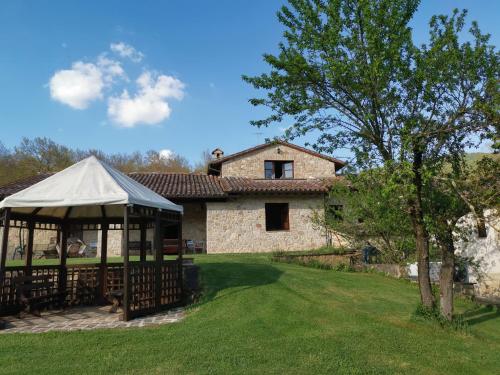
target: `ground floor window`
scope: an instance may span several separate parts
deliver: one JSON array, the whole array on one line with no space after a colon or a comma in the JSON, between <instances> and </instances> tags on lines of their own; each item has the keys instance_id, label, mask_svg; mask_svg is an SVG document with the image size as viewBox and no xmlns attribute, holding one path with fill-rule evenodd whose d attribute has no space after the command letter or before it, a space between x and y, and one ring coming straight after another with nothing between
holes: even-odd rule
<instances>
[{"instance_id":1,"label":"ground floor window","mask_svg":"<svg viewBox=\"0 0 500 375\"><path fill-rule=\"evenodd\" d=\"M288 203L265 203L266 228L267 231L289 230L289 208Z\"/></svg>"}]
</instances>

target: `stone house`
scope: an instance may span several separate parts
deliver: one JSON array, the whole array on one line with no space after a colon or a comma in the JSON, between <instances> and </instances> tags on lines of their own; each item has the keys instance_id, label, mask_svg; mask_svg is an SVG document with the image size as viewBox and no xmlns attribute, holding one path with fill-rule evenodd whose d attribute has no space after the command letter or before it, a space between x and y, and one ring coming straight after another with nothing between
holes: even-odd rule
<instances>
[{"instance_id":1,"label":"stone house","mask_svg":"<svg viewBox=\"0 0 500 375\"><path fill-rule=\"evenodd\" d=\"M500 217L497 211L493 209L489 209L484 211L485 223L485 233L478 232L477 223L472 213L467 214L458 221L457 226L460 230L456 234L457 238L455 254L467 259L471 260L476 266L467 266L466 282L473 283L476 295L500 298L500 236L499 232L500 224Z\"/></svg>"},{"instance_id":2,"label":"stone house","mask_svg":"<svg viewBox=\"0 0 500 375\"><path fill-rule=\"evenodd\" d=\"M325 245L329 239L327 233L313 224L311 218L315 212L323 213L325 209L325 198L328 191L337 178L337 172L346 164L342 161L287 142L280 141L264 144L227 156L219 148L213 151L213 160L209 163L207 174L155 173L130 173L131 177L166 198L184 207L181 238L200 244L209 253L268 252L277 250L290 251L317 248ZM43 179L48 175L39 175L0 187L0 200ZM111 232L108 239L108 255L119 255L121 250L121 231ZM74 233L88 243L94 244L100 250L100 239L95 231ZM179 235L179 227L165 228L164 239L176 239ZM131 240L139 237L139 233L131 233ZM148 233L148 240L152 241L152 233ZM48 243L49 238L40 239ZM10 235L20 237L15 232Z\"/></svg>"}]
</instances>

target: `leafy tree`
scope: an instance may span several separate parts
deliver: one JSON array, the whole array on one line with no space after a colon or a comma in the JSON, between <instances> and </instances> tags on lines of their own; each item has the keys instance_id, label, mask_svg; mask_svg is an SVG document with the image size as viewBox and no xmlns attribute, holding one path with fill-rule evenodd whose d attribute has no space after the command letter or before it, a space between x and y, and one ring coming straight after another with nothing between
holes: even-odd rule
<instances>
[{"instance_id":1,"label":"leafy tree","mask_svg":"<svg viewBox=\"0 0 500 375\"><path fill-rule=\"evenodd\" d=\"M13 172L12 165L13 167L14 162L12 159L10 151L0 142L0 184L2 181L6 181L10 178L9 177Z\"/></svg>"},{"instance_id":2,"label":"leafy tree","mask_svg":"<svg viewBox=\"0 0 500 375\"><path fill-rule=\"evenodd\" d=\"M0 143L0 185L40 173L57 172L86 157L93 155L125 173L136 172L191 172L192 168L187 159L179 155L175 155L168 159L160 158L158 151L150 150L145 154L138 152L109 154L97 149L90 149L86 150L78 149L74 150L58 144L47 138L23 138L19 145L15 147L13 152L6 148Z\"/></svg>"},{"instance_id":3,"label":"leafy tree","mask_svg":"<svg viewBox=\"0 0 500 375\"><path fill-rule=\"evenodd\" d=\"M459 36L464 30L466 12L454 11L451 16L440 15L430 18L428 44L417 46L413 41L409 24L420 2L415 0L291 0L289 5L281 8L278 17L285 29L278 55L264 54L264 60L271 66L271 71L256 77L243 76L244 80L267 93L265 97L249 100L255 106L267 106L272 111L269 117L251 122L256 126L264 126L290 119L294 122L285 134L289 140L315 130L321 134L314 146L318 151L331 152L340 147L349 147L356 156L359 167L374 163L398 170L399 182L404 188L405 209L411 220L418 260L420 293L422 302L426 307L434 307L434 300L429 279L429 235L424 222L423 189L437 169L433 167L445 154L460 154L466 146L471 144L472 135L486 136L492 132L491 126L499 124L498 107L500 96L498 88L499 68L499 56L494 47L488 44L489 36L481 33L477 24L473 22L469 30L470 41L461 42Z\"/></svg>"},{"instance_id":4,"label":"leafy tree","mask_svg":"<svg viewBox=\"0 0 500 375\"><path fill-rule=\"evenodd\" d=\"M21 169L29 176L34 174L52 172L66 168L74 162L73 154L70 149L64 146L56 144L55 142L45 137L42 138L38 137L31 139L24 137L19 146L15 147L13 156L20 164Z\"/></svg>"},{"instance_id":5,"label":"leafy tree","mask_svg":"<svg viewBox=\"0 0 500 375\"><path fill-rule=\"evenodd\" d=\"M464 159L455 159L450 169L444 162L441 174L436 173L426 188L424 201L426 214L425 218L426 226L438 245L441 253L440 294L440 305L441 315L449 321L453 316L453 287L455 263L455 238L463 235L462 231L469 231L466 227L456 225L463 216L471 212L476 219L477 237L486 237L485 217L484 213L486 209L498 209L500 205L500 165L499 161L489 157L484 157L471 166L467 164Z\"/></svg>"},{"instance_id":6,"label":"leafy tree","mask_svg":"<svg viewBox=\"0 0 500 375\"><path fill-rule=\"evenodd\" d=\"M484 213L485 209L494 209L500 213L500 162L498 158L496 159L486 156L481 159L473 166L466 169L461 179L450 179L453 190L462 200L467 206L469 210L473 214L477 221L477 232L480 237L486 237L485 219L486 220Z\"/></svg>"},{"instance_id":7,"label":"leafy tree","mask_svg":"<svg viewBox=\"0 0 500 375\"><path fill-rule=\"evenodd\" d=\"M168 158L161 157L161 156L157 151L151 150L146 153L146 161L145 165L141 169L141 171L146 172L154 172L187 173L191 172L191 168L188 161L183 157L179 155L172 155L172 157Z\"/></svg>"},{"instance_id":8,"label":"leafy tree","mask_svg":"<svg viewBox=\"0 0 500 375\"><path fill-rule=\"evenodd\" d=\"M207 149L202 152L201 157L201 161L195 164L194 171L194 172L201 173L207 173L209 163L213 160L213 158L209 150Z\"/></svg>"},{"instance_id":9,"label":"leafy tree","mask_svg":"<svg viewBox=\"0 0 500 375\"><path fill-rule=\"evenodd\" d=\"M400 186L392 182L389 170L378 168L362 172L358 175L351 175L346 179L334 185L330 193L329 204L322 223L329 229L341 234L349 240L350 245L359 248L365 246L368 241L375 245L381 252L383 260L389 262L399 262L411 255L414 245L410 221L404 210L405 206L401 198ZM323 216L317 216L316 221L322 220Z\"/></svg>"}]
</instances>

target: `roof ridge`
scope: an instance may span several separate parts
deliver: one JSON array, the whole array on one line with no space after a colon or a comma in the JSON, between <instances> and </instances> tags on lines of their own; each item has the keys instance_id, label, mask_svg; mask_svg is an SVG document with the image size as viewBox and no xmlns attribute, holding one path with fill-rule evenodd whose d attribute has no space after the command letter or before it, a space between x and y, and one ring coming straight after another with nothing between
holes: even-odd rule
<instances>
[{"instance_id":1,"label":"roof ridge","mask_svg":"<svg viewBox=\"0 0 500 375\"><path fill-rule=\"evenodd\" d=\"M255 146L249 148L217 159L213 160L209 162L209 166L216 165L221 163L252 152L260 150L260 149L278 144L290 147L303 152L308 153L314 156L319 157L341 165L339 169L346 165L346 162L343 161L332 156L326 155L310 149L278 139L271 142L268 142Z\"/></svg>"},{"instance_id":2,"label":"roof ridge","mask_svg":"<svg viewBox=\"0 0 500 375\"><path fill-rule=\"evenodd\" d=\"M171 172L151 171L147 171L149 172L143 171L136 171L132 172L124 173L126 174L142 174L167 175L190 175L211 176L203 172Z\"/></svg>"}]
</instances>

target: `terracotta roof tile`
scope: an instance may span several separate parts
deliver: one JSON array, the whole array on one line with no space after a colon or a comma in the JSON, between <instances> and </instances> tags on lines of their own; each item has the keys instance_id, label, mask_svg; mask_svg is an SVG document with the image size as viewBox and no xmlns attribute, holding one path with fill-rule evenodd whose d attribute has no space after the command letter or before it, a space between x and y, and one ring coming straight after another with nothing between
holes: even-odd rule
<instances>
[{"instance_id":1,"label":"terracotta roof tile","mask_svg":"<svg viewBox=\"0 0 500 375\"><path fill-rule=\"evenodd\" d=\"M283 180L253 179L237 177L222 177L221 182L223 187L226 192L236 194L247 193L326 193L328 190L328 186L332 184L325 181L317 179L297 179Z\"/></svg>"},{"instance_id":2,"label":"terracotta roof tile","mask_svg":"<svg viewBox=\"0 0 500 375\"><path fill-rule=\"evenodd\" d=\"M41 173L36 175L21 179L7 184L0 187L0 199L3 199L3 197L13 194L37 183L52 175L52 173Z\"/></svg>"},{"instance_id":3,"label":"terracotta roof tile","mask_svg":"<svg viewBox=\"0 0 500 375\"><path fill-rule=\"evenodd\" d=\"M301 194L326 193L335 179L322 180L318 179L269 180L258 180L240 177L219 177L210 175L178 173L130 173L129 176L154 191L168 199L211 199L224 198L231 194L276 193L296 193ZM0 187L0 198L13 194L47 178L50 174L41 174L10 183Z\"/></svg>"},{"instance_id":4,"label":"terracotta roof tile","mask_svg":"<svg viewBox=\"0 0 500 375\"><path fill-rule=\"evenodd\" d=\"M131 173L129 176L159 194L167 198L213 198L224 197L227 195L222 188L220 181L217 177L208 175L198 174L166 173Z\"/></svg>"}]
</instances>

